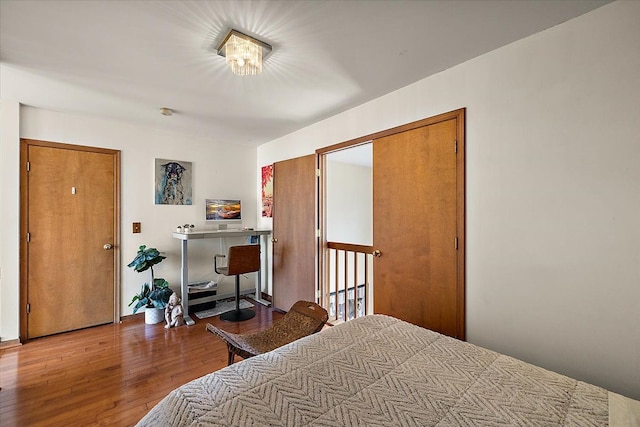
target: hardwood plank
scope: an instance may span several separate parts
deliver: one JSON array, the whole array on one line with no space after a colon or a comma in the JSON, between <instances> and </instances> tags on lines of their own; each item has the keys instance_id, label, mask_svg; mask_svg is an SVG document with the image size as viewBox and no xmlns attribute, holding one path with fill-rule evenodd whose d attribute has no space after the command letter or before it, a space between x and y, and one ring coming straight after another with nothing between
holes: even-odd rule
<instances>
[{"instance_id":1,"label":"hardwood plank","mask_svg":"<svg viewBox=\"0 0 640 427\"><path fill-rule=\"evenodd\" d=\"M204 329L207 322L236 333L251 333L269 326L283 314L255 303L256 316L245 322L227 323L216 317L201 320L194 317L195 325L164 330L164 324L144 325L144 315L129 316L122 323L95 327L31 340L23 346L0 350L0 426L75 425L103 425L132 426L169 392L180 385L226 366L227 356L226 344Z\"/></svg>"}]
</instances>

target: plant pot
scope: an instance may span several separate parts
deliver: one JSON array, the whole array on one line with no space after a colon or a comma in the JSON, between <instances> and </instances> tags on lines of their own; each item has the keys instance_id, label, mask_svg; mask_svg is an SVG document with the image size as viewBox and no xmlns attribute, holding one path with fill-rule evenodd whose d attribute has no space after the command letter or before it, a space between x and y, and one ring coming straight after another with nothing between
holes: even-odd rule
<instances>
[{"instance_id":1,"label":"plant pot","mask_svg":"<svg viewBox=\"0 0 640 427\"><path fill-rule=\"evenodd\" d=\"M153 307L145 307L145 324L157 324L164 321L164 309L161 309Z\"/></svg>"}]
</instances>

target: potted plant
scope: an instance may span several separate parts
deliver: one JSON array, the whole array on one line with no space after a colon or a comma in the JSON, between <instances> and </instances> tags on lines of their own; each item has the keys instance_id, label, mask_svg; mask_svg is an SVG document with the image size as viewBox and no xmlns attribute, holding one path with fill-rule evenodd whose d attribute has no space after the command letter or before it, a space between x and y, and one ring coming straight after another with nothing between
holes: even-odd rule
<instances>
[{"instance_id":1,"label":"potted plant","mask_svg":"<svg viewBox=\"0 0 640 427\"><path fill-rule=\"evenodd\" d=\"M159 263L166 258L160 254L156 248L147 248L146 245L141 245L134 260L127 266L133 268L138 272L142 272L149 269L151 272L151 281L143 284L139 293L135 295L129 305L136 303L133 311L134 315L141 307L145 306L145 323L150 324L161 323L164 319L164 310L173 291L169 287L168 282L162 278L154 278L153 266Z\"/></svg>"}]
</instances>

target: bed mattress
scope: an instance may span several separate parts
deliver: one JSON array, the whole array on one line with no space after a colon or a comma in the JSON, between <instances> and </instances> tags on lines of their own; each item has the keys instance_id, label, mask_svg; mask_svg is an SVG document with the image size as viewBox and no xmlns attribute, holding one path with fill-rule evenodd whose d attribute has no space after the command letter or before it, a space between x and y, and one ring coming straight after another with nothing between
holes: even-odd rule
<instances>
[{"instance_id":1,"label":"bed mattress","mask_svg":"<svg viewBox=\"0 0 640 427\"><path fill-rule=\"evenodd\" d=\"M271 352L238 363L190 382L173 391L160 402L139 422L138 426L178 425L186 426L495 426L607 426L610 422L610 402L612 394L606 390L477 346L383 315L370 315L335 326ZM630 411L638 402L616 395L620 425L632 425L635 412Z\"/></svg>"}]
</instances>

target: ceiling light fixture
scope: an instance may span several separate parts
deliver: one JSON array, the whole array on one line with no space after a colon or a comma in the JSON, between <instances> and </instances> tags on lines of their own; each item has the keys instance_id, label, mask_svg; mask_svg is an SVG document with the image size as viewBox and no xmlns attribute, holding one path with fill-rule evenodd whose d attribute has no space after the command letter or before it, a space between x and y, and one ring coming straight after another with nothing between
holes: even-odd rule
<instances>
[{"instance_id":1,"label":"ceiling light fixture","mask_svg":"<svg viewBox=\"0 0 640 427\"><path fill-rule=\"evenodd\" d=\"M161 107L163 108L160 108L160 113L165 116L169 116L173 115L173 110L169 108L165 107Z\"/></svg>"},{"instance_id":2,"label":"ceiling light fixture","mask_svg":"<svg viewBox=\"0 0 640 427\"><path fill-rule=\"evenodd\" d=\"M224 39L218 48L218 54L226 58L226 62L230 67L233 73L240 76L251 75L256 75L261 73L263 60L272 50L271 46L263 42L246 35L235 30L231 30Z\"/></svg>"}]
</instances>

